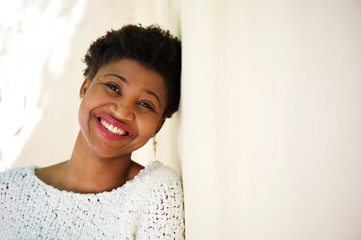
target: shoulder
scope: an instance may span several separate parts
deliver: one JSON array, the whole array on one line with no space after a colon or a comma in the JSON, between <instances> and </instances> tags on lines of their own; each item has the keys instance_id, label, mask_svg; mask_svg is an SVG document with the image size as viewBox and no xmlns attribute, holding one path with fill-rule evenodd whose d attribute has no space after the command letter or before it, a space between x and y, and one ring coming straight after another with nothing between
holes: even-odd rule
<instances>
[{"instance_id":1,"label":"shoulder","mask_svg":"<svg viewBox=\"0 0 361 240\"><path fill-rule=\"evenodd\" d=\"M24 188L25 189L31 188L32 182L33 182L32 177L33 175L34 177L34 170L35 166L31 165L33 166L23 167L19 167L7 170L0 173L0 197L1 199L6 196L10 197L10 195L11 195L22 192Z\"/></svg>"},{"instance_id":2,"label":"shoulder","mask_svg":"<svg viewBox=\"0 0 361 240\"><path fill-rule=\"evenodd\" d=\"M148 200L148 208L156 207L157 211L160 211L159 206L162 206L171 211L177 211L182 210L183 206L183 191L182 184L180 178L174 170L170 167L166 166L159 162L153 162L151 167L155 168L152 170L150 189L149 193L150 193Z\"/></svg>"},{"instance_id":3,"label":"shoulder","mask_svg":"<svg viewBox=\"0 0 361 240\"><path fill-rule=\"evenodd\" d=\"M148 173L147 172L148 178L148 182L152 184L150 185L154 188L161 188L165 189L169 188L173 190L177 190L182 191L181 179L180 178L176 172L170 167L165 165L158 161L154 161L149 163L145 169Z\"/></svg>"},{"instance_id":4,"label":"shoulder","mask_svg":"<svg viewBox=\"0 0 361 240\"><path fill-rule=\"evenodd\" d=\"M178 179L180 179L177 173L171 167L167 166L162 163L158 161L153 161L149 163L144 170L148 171L153 177L163 178L163 179L167 178L180 180Z\"/></svg>"},{"instance_id":5,"label":"shoulder","mask_svg":"<svg viewBox=\"0 0 361 240\"><path fill-rule=\"evenodd\" d=\"M31 166L23 167L18 167L3 171L4 172L0 172L0 182L2 183L12 179L24 178L28 176L30 176L34 173L35 165L29 165Z\"/></svg>"}]
</instances>

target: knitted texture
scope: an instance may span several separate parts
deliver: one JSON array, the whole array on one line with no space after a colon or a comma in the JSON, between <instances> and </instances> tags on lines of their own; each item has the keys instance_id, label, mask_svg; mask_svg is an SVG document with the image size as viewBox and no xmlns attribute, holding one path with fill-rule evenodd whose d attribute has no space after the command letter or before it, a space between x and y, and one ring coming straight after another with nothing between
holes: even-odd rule
<instances>
[{"instance_id":1,"label":"knitted texture","mask_svg":"<svg viewBox=\"0 0 361 240\"><path fill-rule=\"evenodd\" d=\"M0 173L0 239L124 239L184 239L184 227L183 194L180 179L173 170L157 161L149 163L134 179L127 182L122 186L109 192L105 192L94 194L83 194L58 190L51 186L46 184L36 177L34 172L35 166L16 168Z\"/></svg>"}]
</instances>

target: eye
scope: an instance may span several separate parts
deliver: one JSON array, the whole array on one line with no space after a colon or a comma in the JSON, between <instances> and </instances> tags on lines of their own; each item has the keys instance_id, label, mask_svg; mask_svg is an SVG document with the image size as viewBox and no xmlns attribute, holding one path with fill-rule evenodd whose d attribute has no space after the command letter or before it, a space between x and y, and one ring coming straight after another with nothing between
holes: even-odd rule
<instances>
[{"instance_id":1,"label":"eye","mask_svg":"<svg viewBox=\"0 0 361 240\"><path fill-rule=\"evenodd\" d=\"M150 104L146 102L140 102L137 104L148 109L154 112L155 112L155 111L154 107Z\"/></svg>"},{"instance_id":2,"label":"eye","mask_svg":"<svg viewBox=\"0 0 361 240\"><path fill-rule=\"evenodd\" d=\"M104 85L108 86L110 89L120 94L121 93L120 88L117 84L113 83L104 83Z\"/></svg>"}]
</instances>

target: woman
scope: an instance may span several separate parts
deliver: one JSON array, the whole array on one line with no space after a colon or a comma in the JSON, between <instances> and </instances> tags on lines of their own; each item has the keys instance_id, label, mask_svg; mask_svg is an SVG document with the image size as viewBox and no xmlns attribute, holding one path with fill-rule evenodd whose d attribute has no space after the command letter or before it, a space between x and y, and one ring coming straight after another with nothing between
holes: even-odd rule
<instances>
[{"instance_id":1,"label":"woman","mask_svg":"<svg viewBox=\"0 0 361 240\"><path fill-rule=\"evenodd\" d=\"M178 108L180 93L181 48L179 40L157 26L150 26L146 28L140 26L128 25L116 31L110 31L91 45L85 57L86 68L84 72L85 79L80 89L81 104L78 117L80 129L71 158L67 161L45 168L37 168L33 166L12 169L0 174L0 239L184 239L183 195L180 180L174 171L156 161L149 163L145 168L131 160L131 153L141 147L161 129L166 118L171 116Z\"/></svg>"}]
</instances>

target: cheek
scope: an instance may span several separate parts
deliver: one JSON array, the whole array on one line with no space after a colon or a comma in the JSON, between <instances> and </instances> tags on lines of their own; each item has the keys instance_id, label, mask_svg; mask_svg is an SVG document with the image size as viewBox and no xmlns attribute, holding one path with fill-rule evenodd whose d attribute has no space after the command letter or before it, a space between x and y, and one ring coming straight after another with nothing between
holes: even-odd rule
<instances>
[{"instance_id":1,"label":"cheek","mask_svg":"<svg viewBox=\"0 0 361 240\"><path fill-rule=\"evenodd\" d=\"M142 131L143 129L143 134L142 134L144 138L152 138L155 133L158 125L158 121L154 120L143 121L141 127Z\"/></svg>"},{"instance_id":2,"label":"cheek","mask_svg":"<svg viewBox=\"0 0 361 240\"><path fill-rule=\"evenodd\" d=\"M87 96L85 96L82 101L79 107L78 112L78 121L81 128L85 127L87 124L88 123L91 112L89 111L90 103ZM83 128L82 130L84 130Z\"/></svg>"},{"instance_id":3,"label":"cheek","mask_svg":"<svg viewBox=\"0 0 361 240\"><path fill-rule=\"evenodd\" d=\"M78 122L81 129L83 130L84 123L85 119L85 115L84 111L85 105L84 107L84 102L82 102L79 107L78 112Z\"/></svg>"}]
</instances>

